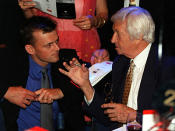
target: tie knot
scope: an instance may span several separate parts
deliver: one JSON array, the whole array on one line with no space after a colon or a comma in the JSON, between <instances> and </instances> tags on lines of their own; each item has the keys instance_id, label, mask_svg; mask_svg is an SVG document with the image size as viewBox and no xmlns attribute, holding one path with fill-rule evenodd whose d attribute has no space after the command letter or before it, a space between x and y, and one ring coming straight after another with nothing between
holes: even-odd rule
<instances>
[{"instance_id":1,"label":"tie knot","mask_svg":"<svg viewBox=\"0 0 175 131\"><path fill-rule=\"evenodd\" d=\"M45 79L47 77L48 69L46 68L44 68L41 70L43 78Z\"/></svg>"},{"instance_id":2,"label":"tie knot","mask_svg":"<svg viewBox=\"0 0 175 131\"><path fill-rule=\"evenodd\" d=\"M135 61L131 60L130 65L130 69L133 69L135 66L134 62Z\"/></svg>"},{"instance_id":3,"label":"tie knot","mask_svg":"<svg viewBox=\"0 0 175 131\"><path fill-rule=\"evenodd\" d=\"M46 68L44 68L40 71L45 74L46 73L48 72L48 69Z\"/></svg>"}]
</instances>

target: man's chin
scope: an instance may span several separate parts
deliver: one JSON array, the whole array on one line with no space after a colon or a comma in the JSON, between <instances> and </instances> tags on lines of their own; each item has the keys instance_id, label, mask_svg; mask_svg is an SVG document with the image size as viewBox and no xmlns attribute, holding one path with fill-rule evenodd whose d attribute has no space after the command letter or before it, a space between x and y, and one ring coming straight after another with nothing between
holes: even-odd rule
<instances>
[{"instance_id":1,"label":"man's chin","mask_svg":"<svg viewBox=\"0 0 175 131\"><path fill-rule=\"evenodd\" d=\"M54 63L58 62L59 58L56 58L51 61L50 62L50 63Z\"/></svg>"},{"instance_id":2,"label":"man's chin","mask_svg":"<svg viewBox=\"0 0 175 131\"><path fill-rule=\"evenodd\" d=\"M118 49L120 48L115 48L116 51L119 56L121 53L122 52Z\"/></svg>"}]
</instances>

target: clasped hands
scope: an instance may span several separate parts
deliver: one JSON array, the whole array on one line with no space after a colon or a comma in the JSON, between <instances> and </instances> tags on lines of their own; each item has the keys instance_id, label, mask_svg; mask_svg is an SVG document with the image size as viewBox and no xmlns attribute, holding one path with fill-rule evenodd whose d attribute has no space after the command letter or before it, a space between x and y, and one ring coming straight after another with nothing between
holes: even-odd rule
<instances>
[{"instance_id":1,"label":"clasped hands","mask_svg":"<svg viewBox=\"0 0 175 131\"><path fill-rule=\"evenodd\" d=\"M25 99L30 102L35 101L37 101L41 103L46 103L50 104L48 103L53 103L54 100L57 100L63 98L64 95L63 95L62 91L58 88L53 89L49 88L50 89L46 88L42 88L34 92L35 95L33 99L30 99L26 97Z\"/></svg>"},{"instance_id":2,"label":"clasped hands","mask_svg":"<svg viewBox=\"0 0 175 131\"><path fill-rule=\"evenodd\" d=\"M63 98L64 95L63 95L62 91L58 88L50 89L52 88L47 89L49 88L42 88L34 92L35 94L35 95L34 99L30 99L26 98L25 99L29 101L37 101L41 103L46 103L50 104L48 103L53 103L54 100L57 100Z\"/></svg>"},{"instance_id":3,"label":"clasped hands","mask_svg":"<svg viewBox=\"0 0 175 131\"><path fill-rule=\"evenodd\" d=\"M51 103L55 100L60 99L64 96L61 90L58 88L52 89L42 88L40 89L36 91L35 90L36 98L35 96L35 101L39 101L41 103Z\"/></svg>"},{"instance_id":4,"label":"clasped hands","mask_svg":"<svg viewBox=\"0 0 175 131\"><path fill-rule=\"evenodd\" d=\"M24 88L21 86L17 86L15 87L9 87L5 95L4 94L4 98L8 100L10 102L19 106L23 108L25 108L29 105L30 105L32 101L39 101L41 103L52 103L54 99L55 100L60 99L64 96L62 92L59 88L51 89L42 89L38 90L35 92L33 92Z\"/></svg>"}]
</instances>

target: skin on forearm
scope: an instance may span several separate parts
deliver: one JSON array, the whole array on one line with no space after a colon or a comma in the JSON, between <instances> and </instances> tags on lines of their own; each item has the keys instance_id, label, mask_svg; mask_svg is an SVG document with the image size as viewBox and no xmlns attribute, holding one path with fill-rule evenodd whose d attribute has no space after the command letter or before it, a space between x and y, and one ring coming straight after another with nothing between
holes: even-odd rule
<instances>
[{"instance_id":1,"label":"skin on forearm","mask_svg":"<svg viewBox=\"0 0 175 131\"><path fill-rule=\"evenodd\" d=\"M93 22L94 20L93 24L94 22L94 27L98 28L103 26L105 24L108 19L108 10L106 0L97 0L96 3L96 17L95 15Z\"/></svg>"},{"instance_id":2,"label":"skin on forearm","mask_svg":"<svg viewBox=\"0 0 175 131\"><path fill-rule=\"evenodd\" d=\"M98 28L102 27L106 22L108 18L107 19L107 15L104 14L103 16L103 12L101 15L101 13L98 15L94 16L88 15L87 17L89 18L91 25L91 29L93 27Z\"/></svg>"},{"instance_id":3,"label":"skin on forearm","mask_svg":"<svg viewBox=\"0 0 175 131\"><path fill-rule=\"evenodd\" d=\"M88 83L80 87L81 88L83 92L85 97L86 97L87 101L90 101L92 99L94 92L94 91L89 81Z\"/></svg>"},{"instance_id":4,"label":"skin on forearm","mask_svg":"<svg viewBox=\"0 0 175 131\"><path fill-rule=\"evenodd\" d=\"M31 102L31 101L35 100L36 96L36 94L26 89L22 88L22 86L19 86L15 87L9 87L5 95L4 94L4 98L8 100L10 102L19 106L23 108L26 108L28 104L29 106Z\"/></svg>"}]
</instances>

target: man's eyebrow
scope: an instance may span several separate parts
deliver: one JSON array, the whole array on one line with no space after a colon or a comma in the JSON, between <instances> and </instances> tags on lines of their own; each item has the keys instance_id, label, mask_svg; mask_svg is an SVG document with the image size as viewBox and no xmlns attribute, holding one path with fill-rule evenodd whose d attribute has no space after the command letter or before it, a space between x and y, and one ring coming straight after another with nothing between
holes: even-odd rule
<instances>
[{"instance_id":1,"label":"man's eyebrow","mask_svg":"<svg viewBox=\"0 0 175 131\"><path fill-rule=\"evenodd\" d=\"M46 44L52 44L59 41L59 36L56 40L48 43Z\"/></svg>"}]
</instances>

